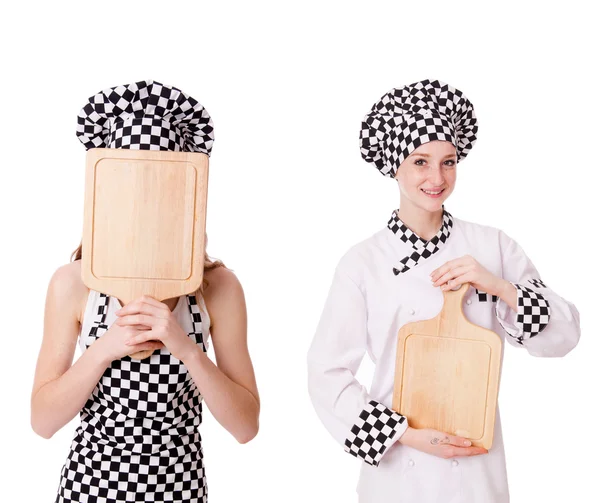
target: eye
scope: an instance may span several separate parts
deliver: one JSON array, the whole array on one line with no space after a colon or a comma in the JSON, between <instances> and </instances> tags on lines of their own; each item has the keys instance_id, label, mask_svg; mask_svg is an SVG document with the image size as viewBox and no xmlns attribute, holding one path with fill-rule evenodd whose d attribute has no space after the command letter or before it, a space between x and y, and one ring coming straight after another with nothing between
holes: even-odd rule
<instances>
[{"instance_id":1,"label":"eye","mask_svg":"<svg viewBox=\"0 0 600 503\"><path fill-rule=\"evenodd\" d=\"M450 167L454 167L456 163L454 160L450 159L444 162L445 166Z\"/></svg>"},{"instance_id":2,"label":"eye","mask_svg":"<svg viewBox=\"0 0 600 503\"><path fill-rule=\"evenodd\" d=\"M425 163L425 159L418 159L415 161L415 165L419 166L423 166L424 165L419 163Z\"/></svg>"}]
</instances>

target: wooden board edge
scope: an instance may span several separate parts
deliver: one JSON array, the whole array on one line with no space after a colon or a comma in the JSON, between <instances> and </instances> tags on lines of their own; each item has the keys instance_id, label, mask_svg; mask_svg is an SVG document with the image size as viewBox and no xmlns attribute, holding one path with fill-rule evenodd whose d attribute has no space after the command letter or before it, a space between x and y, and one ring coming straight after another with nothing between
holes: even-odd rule
<instances>
[{"instance_id":1,"label":"wooden board edge","mask_svg":"<svg viewBox=\"0 0 600 503\"><path fill-rule=\"evenodd\" d=\"M94 204L94 192L96 169L97 164L103 159L126 158L137 158L140 151L127 149L93 148L86 152L86 167L84 185L84 209L82 238L81 278L87 288L99 291L103 289L103 293L123 299L129 297L131 279L113 280L116 284L114 288L102 288L102 280L93 275L91 260L93 245L92 232L94 216L93 212ZM201 227L194 221L194 248L192 252L192 264L201 264L193 268L192 273L183 285L189 285L185 288L181 288L181 280L177 283L165 299L191 293L196 294L201 287L204 277L204 254L206 246L206 230L207 207L201 213L203 221ZM196 206L200 190L203 194L204 198L208 202L208 188L209 156L203 153L195 152L185 152L185 161L193 165L196 170L196 184L194 206L194 214L196 214ZM182 154L168 151L144 151L145 154L153 155L158 159L172 157L176 160L183 161L179 156L172 156L168 154Z\"/></svg>"},{"instance_id":2,"label":"wooden board edge","mask_svg":"<svg viewBox=\"0 0 600 503\"><path fill-rule=\"evenodd\" d=\"M194 158L197 162L190 162L196 168L196 182L194 206L194 214L196 217L194 221L194 238L192 254L192 263L197 265L192 267L192 274L189 281L198 286L192 291L195 292L201 287L204 277L204 261L206 249L206 227L208 208L209 157L205 154L199 154L199 156ZM206 203L202 211L198 213L196 210L197 201L203 198ZM201 222L196 220L201 217Z\"/></svg>"},{"instance_id":3,"label":"wooden board edge","mask_svg":"<svg viewBox=\"0 0 600 503\"><path fill-rule=\"evenodd\" d=\"M414 322L405 325L399 329L397 337L397 342L395 363L394 382L393 392L392 409L398 413L402 414L401 410L402 386L403 379L401 377L398 381L398 375L403 376L403 358L405 345L405 341L412 332L413 325L414 327L423 322Z\"/></svg>"},{"instance_id":4,"label":"wooden board edge","mask_svg":"<svg viewBox=\"0 0 600 503\"><path fill-rule=\"evenodd\" d=\"M483 435L477 439L470 438L474 446L490 449L493 443L495 420L499 391L502 342L497 333L490 329L475 325L466 320L464 320L478 328L492 333L494 337L489 340L483 341L475 339L451 337L451 338L487 343L490 348L490 360L488 374L488 384L486 396L486 402ZM406 341L411 335L417 335L414 330L419 330L418 326L436 319L432 319L409 323L400 328L398 332L397 341L392 408L396 412L401 414L403 373L403 358ZM439 338L447 338L441 334ZM490 397L493 401L489 404ZM493 372L495 368L498 372Z\"/></svg>"}]
</instances>

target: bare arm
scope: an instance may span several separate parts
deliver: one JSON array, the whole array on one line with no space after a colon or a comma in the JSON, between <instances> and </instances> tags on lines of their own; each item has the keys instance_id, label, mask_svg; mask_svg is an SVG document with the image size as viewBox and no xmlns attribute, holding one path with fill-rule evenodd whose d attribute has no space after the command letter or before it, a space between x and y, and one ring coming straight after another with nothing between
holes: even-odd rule
<instances>
[{"instance_id":1,"label":"bare arm","mask_svg":"<svg viewBox=\"0 0 600 503\"><path fill-rule=\"evenodd\" d=\"M498 292L498 297L504 301L514 312L518 312L517 299L517 291L514 285L507 280L501 279L499 283L500 285Z\"/></svg>"},{"instance_id":2,"label":"bare arm","mask_svg":"<svg viewBox=\"0 0 600 503\"><path fill-rule=\"evenodd\" d=\"M58 269L51 278L47 294L44 323L44 335L38 359L31 399L31 424L34 431L44 438L49 438L72 419L83 407L106 369L114 359L119 359L132 352L162 347L162 343L151 341L134 346L125 345L126 338L139 332L138 328L114 326L107 330L100 339L94 342L71 367L80 325L80 316L83 299L87 300L88 290L82 282L80 274L80 263L75 262L66 265Z\"/></svg>"},{"instance_id":3,"label":"bare arm","mask_svg":"<svg viewBox=\"0 0 600 503\"><path fill-rule=\"evenodd\" d=\"M91 347L71 367L79 329L79 317L82 295L86 288L77 277L78 270L75 264L67 264L56 271L50 281L47 293L44 320L44 335L38 358L31 399L31 424L34 431L44 438L49 438L72 419L81 409L89 397L108 364Z\"/></svg>"},{"instance_id":4,"label":"bare arm","mask_svg":"<svg viewBox=\"0 0 600 503\"><path fill-rule=\"evenodd\" d=\"M207 272L207 278L210 284L204 293L204 299L211 317L211 333L217 364L216 366L198 346L184 362L214 417L225 428L241 443L249 442L257 433L260 404L253 368L247 346L247 318L244 294L238 279L231 271L224 268L218 268Z\"/></svg>"}]
</instances>

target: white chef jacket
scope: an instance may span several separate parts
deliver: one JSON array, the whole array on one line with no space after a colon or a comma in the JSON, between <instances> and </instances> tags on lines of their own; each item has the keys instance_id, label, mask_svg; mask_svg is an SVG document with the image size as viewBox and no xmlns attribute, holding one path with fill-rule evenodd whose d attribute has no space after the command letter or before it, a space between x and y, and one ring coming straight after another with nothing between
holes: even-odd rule
<instances>
[{"instance_id":1,"label":"white chef jacket","mask_svg":"<svg viewBox=\"0 0 600 503\"><path fill-rule=\"evenodd\" d=\"M353 247L339 261L308 357L308 375L309 393L318 416L331 434L348 452L363 460L357 491L360 503L504 503L509 501L509 495L499 412L497 407L493 445L487 454L445 459L422 452L397 442L409 423L405 418L391 410L398 330L405 324L435 317L443 306L443 292L431 282L429 274L447 261L469 254L490 272L509 281L518 288L518 313L514 311L501 299L470 287L465 295L463 309L466 318L475 324L495 331L502 338L502 357L505 340L535 356L556 357L566 355L577 343L580 336L579 312L574 305L554 292L543 282L534 266L518 244L501 230L451 217L452 225L446 242L439 242L434 253L420 260L407 271L397 275L400 260L415 253L415 247L411 240L404 242L388 226ZM368 391L354 376L366 352L375 364L373 381ZM536 325L531 316L531 303L548 307L546 322Z\"/></svg>"}]
</instances>

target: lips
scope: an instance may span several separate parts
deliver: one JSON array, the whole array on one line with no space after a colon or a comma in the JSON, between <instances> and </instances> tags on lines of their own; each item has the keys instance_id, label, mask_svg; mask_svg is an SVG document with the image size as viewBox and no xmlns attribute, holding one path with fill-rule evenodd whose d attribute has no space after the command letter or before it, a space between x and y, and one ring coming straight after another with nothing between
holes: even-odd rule
<instances>
[{"instance_id":1,"label":"lips","mask_svg":"<svg viewBox=\"0 0 600 503\"><path fill-rule=\"evenodd\" d=\"M427 197L434 198L439 198L444 193L445 189L437 190L432 190L420 189Z\"/></svg>"}]
</instances>

